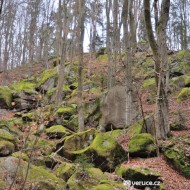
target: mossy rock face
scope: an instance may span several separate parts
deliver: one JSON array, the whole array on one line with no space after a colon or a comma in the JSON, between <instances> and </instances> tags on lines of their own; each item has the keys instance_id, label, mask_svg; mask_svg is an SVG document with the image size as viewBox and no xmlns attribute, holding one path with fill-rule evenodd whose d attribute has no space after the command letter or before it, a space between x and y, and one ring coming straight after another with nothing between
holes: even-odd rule
<instances>
[{"instance_id":1,"label":"mossy rock face","mask_svg":"<svg viewBox=\"0 0 190 190\"><path fill-rule=\"evenodd\" d=\"M86 190L93 189L93 187L97 185L101 180L107 180L107 176L104 174L103 173L100 169L96 168L86 168L88 169L76 171L69 179L67 182L67 186L71 189L76 190Z\"/></svg>"},{"instance_id":2,"label":"mossy rock face","mask_svg":"<svg viewBox=\"0 0 190 190\"><path fill-rule=\"evenodd\" d=\"M77 113L76 107L73 103L73 107L72 105L70 106L57 108L59 109L56 111L56 115L59 116L68 116L69 117Z\"/></svg>"},{"instance_id":3,"label":"mossy rock face","mask_svg":"<svg viewBox=\"0 0 190 190\"><path fill-rule=\"evenodd\" d=\"M0 107L4 109L11 107L12 97L12 95L11 90L7 87L0 86Z\"/></svg>"},{"instance_id":4,"label":"mossy rock face","mask_svg":"<svg viewBox=\"0 0 190 190\"><path fill-rule=\"evenodd\" d=\"M182 174L187 178L190 179L190 143L190 136L185 136L183 137L179 137L175 139L172 139L170 144L166 146L166 148L164 152L164 155L171 164Z\"/></svg>"},{"instance_id":5,"label":"mossy rock face","mask_svg":"<svg viewBox=\"0 0 190 190\"><path fill-rule=\"evenodd\" d=\"M146 133L142 133L142 134L137 135L133 137L132 138L129 142L129 150L128 150L130 154L130 155L135 156L145 157L148 156L152 156L156 154L156 150L155 141L154 137L150 134Z\"/></svg>"},{"instance_id":6,"label":"mossy rock face","mask_svg":"<svg viewBox=\"0 0 190 190\"><path fill-rule=\"evenodd\" d=\"M89 125L93 127L97 127L99 125L100 117L101 119L100 104L100 100L101 99L97 98L94 100L84 104L84 110L85 124L88 125Z\"/></svg>"},{"instance_id":7,"label":"mossy rock face","mask_svg":"<svg viewBox=\"0 0 190 190\"><path fill-rule=\"evenodd\" d=\"M93 141L91 146L90 147L91 151L95 152L94 161L96 167L100 167L103 170L107 170L108 168L112 171L115 167L126 159L126 153L122 147L118 143L116 139L120 134L121 134L122 130L115 130L113 131L112 131L104 133L98 133Z\"/></svg>"},{"instance_id":8,"label":"mossy rock face","mask_svg":"<svg viewBox=\"0 0 190 190\"><path fill-rule=\"evenodd\" d=\"M64 179L62 180L66 181L73 175L76 170L76 166L74 164L68 163L67 164L66 162L61 164L58 166L59 167L55 169L54 174L59 178Z\"/></svg>"},{"instance_id":9,"label":"mossy rock face","mask_svg":"<svg viewBox=\"0 0 190 190\"><path fill-rule=\"evenodd\" d=\"M36 83L25 81L18 81L20 82L13 83L11 86L12 92L13 90L14 94L17 94L23 91L26 93L30 94L34 94L38 92L35 91Z\"/></svg>"},{"instance_id":10,"label":"mossy rock face","mask_svg":"<svg viewBox=\"0 0 190 190\"><path fill-rule=\"evenodd\" d=\"M0 129L0 139L2 139L10 141L14 141L15 139L15 138L12 134L7 131L3 129Z\"/></svg>"},{"instance_id":11,"label":"mossy rock face","mask_svg":"<svg viewBox=\"0 0 190 190\"><path fill-rule=\"evenodd\" d=\"M36 142L36 139L37 137L33 135L30 135L30 136L26 144L26 149L29 153L31 150L32 149L38 150L38 153L44 155L50 155L52 153L56 146L56 143L54 142L52 142L42 138L38 138Z\"/></svg>"},{"instance_id":12,"label":"mossy rock face","mask_svg":"<svg viewBox=\"0 0 190 190\"><path fill-rule=\"evenodd\" d=\"M11 156L21 159L25 161L28 161L29 159L28 155L20 151L16 152L14 152Z\"/></svg>"},{"instance_id":13,"label":"mossy rock face","mask_svg":"<svg viewBox=\"0 0 190 190\"><path fill-rule=\"evenodd\" d=\"M89 147L91 144L95 136L95 132L97 132L93 129L89 129L89 130L82 132L77 133L72 135L65 138L64 147L64 155L70 156L73 155L74 152L82 150Z\"/></svg>"},{"instance_id":14,"label":"mossy rock face","mask_svg":"<svg viewBox=\"0 0 190 190\"><path fill-rule=\"evenodd\" d=\"M161 176L156 172L147 168L139 167L119 166L121 167L116 168L116 171L115 171L117 175L127 180L134 181L132 182L139 181L152 181L150 182L160 181L159 177ZM135 186L135 187L139 187L138 186ZM139 186L140 187L142 187L143 186Z\"/></svg>"},{"instance_id":15,"label":"mossy rock face","mask_svg":"<svg viewBox=\"0 0 190 190\"><path fill-rule=\"evenodd\" d=\"M156 88L155 78L149 78L151 79L147 79L143 81L143 89L147 89L151 90Z\"/></svg>"},{"instance_id":16,"label":"mossy rock face","mask_svg":"<svg viewBox=\"0 0 190 190\"><path fill-rule=\"evenodd\" d=\"M46 189L47 190L53 190L50 188L53 187L54 187L55 190L64 189L65 187L65 182L56 177L55 175L49 172L45 169L44 168L35 166L31 164L28 171L27 179L25 188L28 189L30 189L33 183L36 187L37 184L41 184L42 180L44 184L50 184L47 186L44 187L51 187ZM14 157L7 157L5 158L0 158L0 172L1 176L4 176L6 181L3 181L8 185L10 185L14 179L15 173L17 170L17 176L21 181L25 179L27 173L28 163L24 161ZM44 185L41 186L43 187L45 186Z\"/></svg>"},{"instance_id":17,"label":"mossy rock face","mask_svg":"<svg viewBox=\"0 0 190 190\"><path fill-rule=\"evenodd\" d=\"M119 164L126 159L126 153L122 147L118 144L116 138L121 134L122 130L116 130L104 133L99 133L95 135L95 131L91 129L91 130L70 136L65 138L64 149L64 156L70 158L70 159L74 159L78 156L83 154L89 156L92 160L96 167L100 168L104 171L108 169L113 170ZM82 138L83 140L80 139Z\"/></svg>"},{"instance_id":18,"label":"mossy rock face","mask_svg":"<svg viewBox=\"0 0 190 190\"><path fill-rule=\"evenodd\" d=\"M189 99L190 97L190 88L183 88L179 94L178 93L177 101L180 101L178 102Z\"/></svg>"},{"instance_id":19,"label":"mossy rock face","mask_svg":"<svg viewBox=\"0 0 190 190\"><path fill-rule=\"evenodd\" d=\"M64 127L61 125L55 125L53 126L49 127L51 128L46 129L46 134L51 138L61 138L70 134L68 130Z\"/></svg>"},{"instance_id":20,"label":"mossy rock face","mask_svg":"<svg viewBox=\"0 0 190 190\"><path fill-rule=\"evenodd\" d=\"M36 85L38 88L45 83L48 79L52 78L56 79L54 78L57 78L58 74L56 68L52 68L54 69L49 69L44 71L38 78L37 81L37 85Z\"/></svg>"},{"instance_id":21,"label":"mossy rock face","mask_svg":"<svg viewBox=\"0 0 190 190\"><path fill-rule=\"evenodd\" d=\"M0 156L7 156L13 153L15 148L14 144L8 141L2 140L0 140Z\"/></svg>"},{"instance_id":22,"label":"mossy rock face","mask_svg":"<svg viewBox=\"0 0 190 190\"><path fill-rule=\"evenodd\" d=\"M14 140L13 135L15 136L19 135L20 132L17 126L22 126L23 124L22 119L20 118L12 118L9 120L4 121L6 120L0 120L0 129L4 130L11 134L12 135L11 139ZM2 137L3 139L3 136Z\"/></svg>"}]
</instances>

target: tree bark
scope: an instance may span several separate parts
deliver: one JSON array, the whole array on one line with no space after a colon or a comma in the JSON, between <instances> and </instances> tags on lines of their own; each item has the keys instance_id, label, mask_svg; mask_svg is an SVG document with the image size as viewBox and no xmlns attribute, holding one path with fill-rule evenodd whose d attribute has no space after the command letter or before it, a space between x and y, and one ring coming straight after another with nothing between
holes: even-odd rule
<instances>
[{"instance_id":1,"label":"tree bark","mask_svg":"<svg viewBox=\"0 0 190 190\"><path fill-rule=\"evenodd\" d=\"M155 129L156 129L155 133L157 139L162 139L166 138L169 131L170 131L169 127L168 118L168 94L167 96L168 90L168 79L169 73L168 75L169 69L167 59L166 36L166 28L169 17L169 14L170 0L163 0L161 6L161 11L157 26L157 41L156 41L153 33L151 20L150 5L150 0L144 0L144 11L145 21L148 39L152 50L155 62L155 75L157 90L156 106L155 113Z\"/></svg>"}]
</instances>

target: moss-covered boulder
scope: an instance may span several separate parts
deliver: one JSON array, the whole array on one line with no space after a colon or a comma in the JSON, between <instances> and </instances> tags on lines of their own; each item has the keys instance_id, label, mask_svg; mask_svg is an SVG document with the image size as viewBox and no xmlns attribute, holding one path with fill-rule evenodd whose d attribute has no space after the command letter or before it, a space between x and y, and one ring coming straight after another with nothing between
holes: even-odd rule
<instances>
[{"instance_id":1,"label":"moss-covered boulder","mask_svg":"<svg viewBox=\"0 0 190 190\"><path fill-rule=\"evenodd\" d=\"M8 157L4 158L0 158L0 175L4 177L4 181L8 187L12 183L15 177L15 173L17 174L17 178L19 178L22 184L27 175L26 185L25 188L28 189L32 189L37 186L39 185L38 189L51 190L52 190L52 187L56 190L65 188L65 182L56 177L56 176L45 169L41 167L39 167L32 165L28 168L28 163L24 161L14 157ZM40 186L42 187L44 188L40 188Z\"/></svg>"},{"instance_id":2,"label":"moss-covered boulder","mask_svg":"<svg viewBox=\"0 0 190 190\"><path fill-rule=\"evenodd\" d=\"M66 128L61 125L53 125L55 126L51 126L51 127L46 129L46 134L51 138L61 138L66 136L70 134L70 133Z\"/></svg>"},{"instance_id":3,"label":"moss-covered boulder","mask_svg":"<svg viewBox=\"0 0 190 190\"><path fill-rule=\"evenodd\" d=\"M76 166L74 164L63 162L65 163L60 164L54 171L54 174L58 177L64 180L65 181L66 181L73 175L76 170Z\"/></svg>"},{"instance_id":4,"label":"moss-covered boulder","mask_svg":"<svg viewBox=\"0 0 190 190\"><path fill-rule=\"evenodd\" d=\"M33 135L30 135L27 141L25 147L26 149L26 153L30 153L31 151L31 149L33 149L37 151L37 155L35 156L40 155L50 155L56 147L56 143L42 138L37 137Z\"/></svg>"},{"instance_id":5,"label":"moss-covered boulder","mask_svg":"<svg viewBox=\"0 0 190 190\"><path fill-rule=\"evenodd\" d=\"M177 97L177 101L180 101L178 102L189 99L190 97L190 88L183 88L180 92Z\"/></svg>"},{"instance_id":6,"label":"moss-covered boulder","mask_svg":"<svg viewBox=\"0 0 190 190\"><path fill-rule=\"evenodd\" d=\"M15 139L14 135L13 135L6 130L2 129L0 129L0 141L2 139L10 141L14 141Z\"/></svg>"},{"instance_id":7,"label":"moss-covered boulder","mask_svg":"<svg viewBox=\"0 0 190 190\"><path fill-rule=\"evenodd\" d=\"M135 167L125 166L121 166L117 168L116 169L115 173L119 176L125 179L125 180L129 180L133 182L141 181L145 182L146 181L150 182L160 181L159 176L160 178L160 174L150 169L141 167ZM140 188L144 187L140 185L140 186L135 185L135 187L142 187Z\"/></svg>"},{"instance_id":8,"label":"moss-covered boulder","mask_svg":"<svg viewBox=\"0 0 190 190\"><path fill-rule=\"evenodd\" d=\"M104 171L108 169L112 170L119 164L126 159L126 153L122 147L118 143L116 139L121 134L122 130L117 130L104 133L99 133L95 135L95 130L91 129L84 132L78 133L71 136L65 138L64 149L64 156L70 158L70 159L74 159L78 156L83 154L89 156L96 167L100 168Z\"/></svg>"},{"instance_id":9,"label":"moss-covered boulder","mask_svg":"<svg viewBox=\"0 0 190 190\"><path fill-rule=\"evenodd\" d=\"M12 90L14 94L18 94L23 91L24 92L29 94L33 94L37 93L35 90L36 83L23 80L24 81L20 81L12 84L11 86L11 90Z\"/></svg>"},{"instance_id":10,"label":"moss-covered boulder","mask_svg":"<svg viewBox=\"0 0 190 190\"><path fill-rule=\"evenodd\" d=\"M143 157L152 156L156 154L156 148L155 141L154 137L150 134L146 133L142 133L142 134L135 135L134 138L133 136L129 142L129 146L128 150L131 156L138 156Z\"/></svg>"},{"instance_id":11,"label":"moss-covered boulder","mask_svg":"<svg viewBox=\"0 0 190 190\"><path fill-rule=\"evenodd\" d=\"M56 80L58 75L57 70L56 68L52 68L52 69L45 70L44 72L37 77L37 83L36 87L39 88L42 86L42 90L43 90L43 86L41 85L45 85L46 86L48 82L49 79L51 82L51 78L52 79ZM51 88L47 87L46 90L50 90ZM53 84L52 88L53 86L54 86Z\"/></svg>"},{"instance_id":12,"label":"moss-covered boulder","mask_svg":"<svg viewBox=\"0 0 190 190\"><path fill-rule=\"evenodd\" d=\"M175 139L172 139L170 142L165 148L164 154L168 161L182 174L187 178L190 179L190 136L186 136L182 137L179 137Z\"/></svg>"},{"instance_id":13,"label":"moss-covered boulder","mask_svg":"<svg viewBox=\"0 0 190 190\"><path fill-rule=\"evenodd\" d=\"M64 147L64 155L68 157L71 157L76 154L76 155L82 151L80 150L83 150L87 148L91 145L92 142L95 137L95 135L96 131L93 129L89 129L89 130L82 132L76 133L72 135L65 138Z\"/></svg>"},{"instance_id":14,"label":"moss-covered boulder","mask_svg":"<svg viewBox=\"0 0 190 190\"><path fill-rule=\"evenodd\" d=\"M13 153L15 148L14 144L8 141L4 140L0 140L0 156L7 156Z\"/></svg>"},{"instance_id":15,"label":"moss-covered boulder","mask_svg":"<svg viewBox=\"0 0 190 190\"><path fill-rule=\"evenodd\" d=\"M95 166L100 168L104 171L108 169L112 170L119 164L125 160L126 160L126 153L119 143L117 141L117 137L121 134L122 130L116 130L112 131L104 133L98 133L92 143L90 147L90 149L93 153L94 151L94 160Z\"/></svg>"},{"instance_id":16,"label":"moss-covered boulder","mask_svg":"<svg viewBox=\"0 0 190 190\"><path fill-rule=\"evenodd\" d=\"M11 107L12 97L12 95L11 90L7 87L0 86L0 107L4 109Z\"/></svg>"},{"instance_id":17,"label":"moss-covered boulder","mask_svg":"<svg viewBox=\"0 0 190 190\"><path fill-rule=\"evenodd\" d=\"M100 117L101 119L100 104L100 98L96 98L95 100L91 101L88 102L84 104L84 110L85 124L93 127L97 127L99 125Z\"/></svg>"},{"instance_id":18,"label":"moss-covered boulder","mask_svg":"<svg viewBox=\"0 0 190 190\"><path fill-rule=\"evenodd\" d=\"M95 186L102 180L107 180L107 177L100 169L96 168L88 168L84 170L79 170L74 173L69 179L67 182L67 184L70 189L77 190L87 190L91 189Z\"/></svg>"},{"instance_id":19,"label":"moss-covered boulder","mask_svg":"<svg viewBox=\"0 0 190 190\"><path fill-rule=\"evenodd\" d=\"M55 114L55 119L57 124L62 125L67 128L73 131L77 131L78 129L78 124L77 109L77 105L73 103L69 104L68 104L62 107L59 107Z\"/></svg>"}]
</instances>

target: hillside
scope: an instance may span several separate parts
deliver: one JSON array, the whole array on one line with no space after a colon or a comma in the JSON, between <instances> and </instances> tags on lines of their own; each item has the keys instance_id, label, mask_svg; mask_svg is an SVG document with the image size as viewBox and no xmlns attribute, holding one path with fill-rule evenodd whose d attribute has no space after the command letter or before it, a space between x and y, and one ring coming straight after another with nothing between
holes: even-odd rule
<instances>
[{"instance_id":1,"label":"hillside","mask_svg":"<svg viewBox=\"0 0 190 190\"><path fill-rule=\"evenodd\" d=\"M134 84L136 100L134 104L136 116L132 125L125 127L121 119L123 114L122 106L123 102L118 107L113 103L118 96L123 98L123 89L125 89L125 68L121 59L117 64L116 87L108 91L107 86L107 71L108 59L107 54L102 54L91 60L89 54L85 54L84 60L85 64L83 87L83 94L85 131L78 133L77 90L77 77L78 61L71 64L67 60L63 90L63 102L59 107L55 107L55 95L58 77L58 66L59 58L54 58L49 61L51 68L46 70L42 63L33 64L31 69L30 78L27 74L28 70L27 65L8 71L7 78L7 86L0 86L0 189L4 190L13 189L11 190L27 189L50 190L66 189L75 190L105 190L144 189L148 186L152 189L162 189L171 190L175 189L188 190L190 185L190 121L189 117L190 111L190 51L180 51L169 54L170 71L169 106L171 134L168 139L156 141L152 133L154 122L152 116L155 110L156 89L154 75L154 61L151 53L143 52L136 52L133 67ZM157 185L136 183L132 188L127 182L157 182ZM160 155L156 156L159 148Z\"/></svg>"}]
</instances>

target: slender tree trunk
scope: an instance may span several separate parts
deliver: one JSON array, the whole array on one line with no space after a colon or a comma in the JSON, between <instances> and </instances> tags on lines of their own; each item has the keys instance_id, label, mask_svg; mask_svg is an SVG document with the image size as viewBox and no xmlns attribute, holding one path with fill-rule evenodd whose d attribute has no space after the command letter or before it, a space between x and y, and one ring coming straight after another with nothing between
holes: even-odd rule
<instances>
[{"instance_id":1,"label":"slender tree trunk","mask_svg":"<svg viewBox=\"0 0 190 190\"><path fill-rule=\"evenodd\" d=\"M67 42L66 44L68 32L68 14L67 16L68 11L67 8L68 0L65 0L64 2L63 9L64 7L63 13L64 11L64 22L63 20L64 25L62 27L62 22L60 22L61 24L61 26L59 26L60 30L60 34L62 34L62 29L63 31L63 38L61 35L61 39L60 39L62 43L61 44L61 58L60 62L59 69L58 83L56 93L56 98L55 105L58 106L61 104L63 97L63 93L64 75L65 70L66 52L66 48ZM61 1L62 0L59 0L59 19L61 19L62 8Z\"/></svg>"},{"instance_id":2,"label":"slender tree trunk","mask_svg":"<svg viewBox=\"0 0 190 190\"><path fill-rule=\"evenodd\" d=\"M84 121L83 104L82 94L83 88L83 69L84 65L83 56L83 48L84 34L84 30L85 8L85 0L78 0L78 11L77 9L78 16L78 26L77 30L78 46L79 53L78 60L79 58L78 75L78 117L79 127L79 131L84 131Z\"/></svg>"},{"instance_id":3,"label":"slender tree trunk","mask_svg":"<svg viewBox=\"0 0 190 190\"><path fill-rule=\"evenodd\" d=\"M161 11L157 27L157 43L156 41L153 33L151 21L150 6L150 0L144 0L144 9L145 21L148 38L151 48L152 49L155 62L155 76L157 88L156 108L155 111L155 123L156 135L157 139L166 138L169 131L168 114L168 99L167 90L168 92L167 76L169 71L168 68L167 56L166 39L166 28L169 15L170 0L163 0L162 3Z\"/></svg>"}]
</instances>

